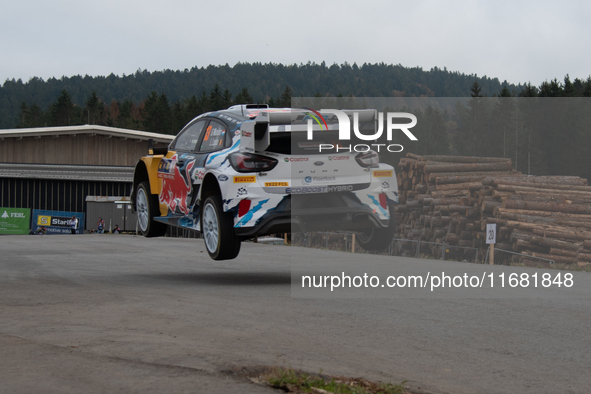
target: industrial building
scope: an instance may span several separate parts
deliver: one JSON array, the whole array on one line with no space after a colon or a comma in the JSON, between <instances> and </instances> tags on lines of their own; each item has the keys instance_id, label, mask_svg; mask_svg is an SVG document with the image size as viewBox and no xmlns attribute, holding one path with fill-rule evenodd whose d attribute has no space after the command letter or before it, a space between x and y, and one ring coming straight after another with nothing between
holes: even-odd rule
<instances>
[{"instance_id":1,"label":"industrial building","mask_svg":"<svg viewBox=\"0 0 591 394\"><path fill-rule=\"evenodd\" d=\"M93 125L0 130L0 207L13 208L25 208L56 211L87 212L89 202L113 202L119 199L113 197L129 197L131 193L134 167L137 161L148 152L148 140L152 139L155 147L167 146L175 136L140 131ZM97 218L86 216L86 231L95 225Z\"/></svg>"}]
</instances>

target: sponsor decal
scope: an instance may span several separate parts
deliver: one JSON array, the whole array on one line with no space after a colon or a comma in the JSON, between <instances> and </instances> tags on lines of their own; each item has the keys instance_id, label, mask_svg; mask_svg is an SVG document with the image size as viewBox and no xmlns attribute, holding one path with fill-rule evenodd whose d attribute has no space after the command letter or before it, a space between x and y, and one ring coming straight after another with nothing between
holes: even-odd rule
<instances>
[{"instance_id":1,"label":"sponsor decal","mask_svg":"<svg viewBox=\"0 0 591 394\"><path fill-rule=\"evenodd\" d=\"M207 141L209 138L210 137L213 126L211 125L209 125L206 130L206 133L205 133L203 141Z\"/></svg>"},{"instance_id":2,"label":"sponsor decal","mask_svg":"<svg viewBox=\"0 0 591 394\"><path fill-rule=\"evenodd\" d=\"M376 177L392 177L393 171L391 170L374 170L373 172L373 176Z\"/></svg>"},{"instance_id":3,"label":"sponsor decal","mask_svg":"<svg viewBox=\"0 0 591 394\"><path fill-rule=\"evenodd\" d=\"M390 188L390 184L387 182L383 182L382 184L382 188L384 189L388 189Z\"/></svg>"},{"instance_id":4,"label":"sponsor decal","mask_svg":"<svg viewBox=\"0 0 591 394\"><path fill-rule=\"evenodd\" d=\"M315 182L335 182L336 180L336 176L324 176L316 177L306 176L302 182L302 184L309 184Z\"/></svg>"},{"instance_id":5,"label":"sponsor decal","mask_svg":"<svg viewBox=\"0 0 591 394\"><path fill-rule=\"evenodd\" d=\"M170 174L170 175L174 174L174 161L169 159L163 159L159 162L157 171L158 173L158 177L163 178L165 174Z\"/></svg>"},{"instance_id":6,"label":"sponsor decal","mask_svg":"<svg viewBox=\"0 0 591 394\"><path fill-rule=\"evenodd\" d=\"M204 169L200 169L194 173L194 179L197 180L203 180L205 175L205 171Z\"/></svg>"},{"instance_id":7,"label":"sponsor decal","mask_svg":"<svg viewBox=\"0 0 591 394\"><path fill-rule=\"evenodd\" d=\"M2 218L26 218L26 216L24 212L11 212L9 216L8 213L8 211L6 209L2 215Z\"/></svg>"},{"instance_id":8,"label":"sponsor decal","mask_svg":"<svg viewBox=\"0 0 591 394\"><path fill-rule=\"evenodd\" d=\"M254 176L234 176L233 179L233 183L252 183L256 182L256 177Z\"/></svg>"},{"instance_id":9,"label":"sponsor decal","mask_svg":"<svg viewBox=\"0 0 591 394\"><path fill-rule=\"evenodd\" d=\"M334 176L322 176L320 177L313 177L313 182L332 182L336 181L336 177Z\"/></svg>"},{"instance_id":10,"label":"sponsor decal","mask_svg":"<svg viewBox=\"0 0 591 394\"><path fill-rule=\"evenodd\" d=\"M173 179L174 176L175 160L167 159L162 159L159 163L157 172L157 176L158 178L167 179Z\"/></svg>"},{"instance_id":11,"label":"sponsor decal","mask_svg":"<svg viewBox=\"0 0 591 394\"><path fill-rule=\"evenodd\" d=\"M264 185L266 187L285 187L289 186L289 182L265 182Z\"/></svg>"},{"instance_id":12,"label":"sponsor decal","mask_svg":"<svg viewBox=\"0 0 591 394\"><path fill-rule=\"evenodd\" d=\"M16 208L0 208L0 234L26 234L29 232L30 214L30 209Z\"/></svg>"},{"instance_id":13,"label":"sponsor decal","mask_svg":"<svg viewBox=\"0 0 591 394\"><path fill-rule=\"evenodd\" d=\"M336 192L353 191L354 189L353 185L340 185L336 186L327 186L327 191L330 192Z\"/></svg>"},{"instance_id":14,"label":"sponsor decal","mask_svg":"<svg viewBox=\"0 0 591 394\"><path fill-rule=\"evenodd\" d=\"M244 195L248 194L247 188L246 187L242 187L238 189L237 193L237 197L240 197Z\"/></svg>"},{"instance_id":15,"label":"sponsor decal","mask_svg":"<svg viewBox=\"0 0 591 394\"><path fill-rule=\"evenodd\" d=\"M284 160L286 162L305 162L309 161L309 157L285 157Z\"/></svg>"},{"instance_id":16,"label":"sponsor decal","mask_svg":"<svg viewBox=\"0 0 591 394\"><path fill-rule=\"evenodd\" d=\"M242 136L245 137L252 137L252 132L247 131L243 130L242 132Z\"/></svg>"},{"instance_id":17,"label":"sponsor decal","mask_svg":"<svg viewBox=\"0 0 591 394\"><path fill-rule=\"evenodd\" d=\"M222 174L223 175L219 175L218 178L218 180L224 182L228 180L228 177L227 176Z\"/></svg>"},{"instance_id":18,"label":"sponsor decal","mask_svg":"<svg viewBox=\"0 0 591 394\"><path fill-rule=\"evenodd\" d=\"M72 225L73 223L76 234L82 234L84 226L84 214L75 212L54 211L40 210L33 210L33 219L31 225L31 229L34 233L38 233L40 228L43 228L42 232L48 234L71 234ZM72 216L75 216L75 223L72 222Z\"/></svg>"},{"instance_id":19,"label":"sponsor decal","mask_svg":"<svg viewBox=\"0 0 591 394\"><path fill-rule=\"evenodd\" d=\"M45 216L39 215L37 221L37 225L44 226L49 226L51 222L51 216Z\"/></svg>"},{"instance_id":20,"label":"sponsor decal","mask_svg":"<svg viewBox=\"0 0 591 394\"><path fill-rule=\"evenodd\" d=\"M39 215L37 218L37 226L66 227L70 228L71 224L71 216L53 216ZM76 226L78 227L79 222Z\"/></svg>"},{"instance_id":21,"label":"sponsor decal","mask_svg":"<svg viewBox=\"0 0 591 394\"><path fill-rule=\"evenodd\" d=\"M329 156L328 159L330 161L349 160L350 158L350 156L346 155L343 155L339 156Z\"/></svg>"},{"instance_id":22,"label":"sponsor decal","mask_svg":"<svg viewBox=\"0 0 591 394\"><path fill-rule=\"evenodd\" d=\"M327 191L327 187L325 186L311 186L309 187L296 187L286 188L286 193L289 194L297 194L316 193L326 193Z\"/></svg>"},{"instance_id":23,"label":"sponsor decal","mask_svg":"<svg viewBox=\"0 0 591 394\"><path fill-rule=\"evenodd\" d=\"M189 212L187 205L187 200L191 190L191 171L195 164L195 160L186 163L182 170L176 165L172 166L175 175L163 177L162 189L159 198L159 202L165 205L173 212L179 212L185 214ZM176 156L173 156L172 160L176 161Z\"/></svg>"}]
</instances>

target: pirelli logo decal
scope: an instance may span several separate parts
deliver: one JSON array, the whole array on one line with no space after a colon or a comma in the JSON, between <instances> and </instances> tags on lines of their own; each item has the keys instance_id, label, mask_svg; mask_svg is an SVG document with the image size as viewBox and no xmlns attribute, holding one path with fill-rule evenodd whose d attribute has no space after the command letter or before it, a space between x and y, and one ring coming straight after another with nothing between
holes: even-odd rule
<instances>
[{"instance_id":1,"label":"pirelli logo decal","mask_svg":"<svg viewBox=\"0 0 591 394\"><path fill-rule=\"evenodd\" d=\"M287 187L289 186L289 182L265 182L264 185L266 187Z\"/></svg>"},{"instance_id":2,"label":"pirelli logo decal","mask_svg":"<svg viewBox=\"0 0 591 394\"><path fill-rule=\"evenodd\" d=\"M373 176L376 177L392 177L393 171L391 170L374 170L373 172Z\"/></svg>"},{"instance_id":3,"label":"pirelli logo decal","mask_svg":"<svg viewBox=\"0 0 591 394\"><path fill-rule=\"evenodd\" d=\"M254 176L234 176L233 179L233 183L252 183L256 182L256 177Z\"/></svg>"}]
</instances>

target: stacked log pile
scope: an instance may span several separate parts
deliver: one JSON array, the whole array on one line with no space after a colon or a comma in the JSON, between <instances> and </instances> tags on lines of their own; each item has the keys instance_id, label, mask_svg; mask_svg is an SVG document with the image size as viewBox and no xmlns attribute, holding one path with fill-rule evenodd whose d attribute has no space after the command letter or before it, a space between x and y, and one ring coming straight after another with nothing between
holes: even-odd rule
<instances>
[{"instance_id":1,"label":"stacked log pile","mask_svg":"<svg viewBox=\"0 0 591 394\"><path fill-rule=\"evenodd\" d=\"M453 156L420 156L408 153L399 163L398 179L400 203L397 208L397 238L432 242L430 253L435 256L441 256L441 247L434 244L478 248L481 259L486 253L485 231L487 223L497 223L497 248L549 259L562 263L591 262L591 188L583 178L564 176L525 176L513 170L511 160L504 158L488 158ZM422 252L430 252L421 247Z\"/></svg>"},{"instance_id":2,"label":"stacked log pile","mask_svg":"<svg viewBox=\"0 0 591 394\"><path fill-rule=\"evenodd\" d=\"M510 240L513 251L566 264L578 263L585 264L591 262L591 186L587 185L587 179L571 176L538 176L530 177L485 178L482 185L493 189L487 208L480 206L484 216L481 221L481 228L486 228L486 223L496 223L498 227L507 229L510 233Z\"/></svg>"},{"instance_id":3,"label":"stacked log pile","mask_svg":"<svg viewBox=\"0 0 591 394\"><path fill-rule=\"evenodd\" d=\"M431 243L474 248L485 247L485 231L481 231L481 217L480 206L484 196L492 196L493 186L483 186L482 182L485 178L496 177L501 178L522 175L518 172L515 172L510 159L436 155L420 156L409 153L406 158L401 159L399 164L398 179L400 203L397 208L397 238L426 241ZM441 245L431 245L431 253L435 256L440 256ZM510 234L499 234L501 240L508 242ZM447 249L448 253L453 251L460 255L461 249Z\"/></svg>"}]
</instances>

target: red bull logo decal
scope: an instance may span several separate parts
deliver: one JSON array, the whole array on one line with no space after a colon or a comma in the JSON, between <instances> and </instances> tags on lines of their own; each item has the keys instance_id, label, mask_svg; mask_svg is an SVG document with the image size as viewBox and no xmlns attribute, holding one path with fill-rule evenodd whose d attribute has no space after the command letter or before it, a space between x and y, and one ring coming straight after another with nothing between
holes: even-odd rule
<instances>
[{"instance_id":1,"label":"red bull logo decal","mask_svg":"<svg viewBox=\"0 0 591 394\"><path fill-rule=\"evenodd\" d=\"M190 161L181 170L178 166L174 165L174 176L162 178L162 190L159 198L159 202L166 205L172 212L179 212L184 214L188 214L189 210L187 206L187 200L191 190L190 173L195 164L195 161ZM176 155L172 158L176 160Z\"/></svg>"}]
</instances>

